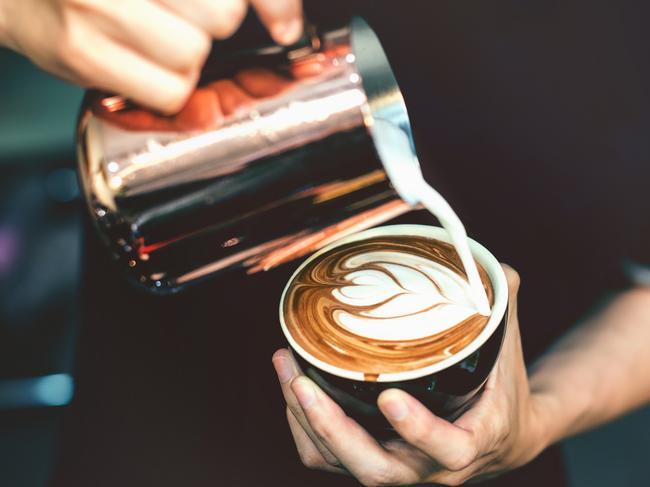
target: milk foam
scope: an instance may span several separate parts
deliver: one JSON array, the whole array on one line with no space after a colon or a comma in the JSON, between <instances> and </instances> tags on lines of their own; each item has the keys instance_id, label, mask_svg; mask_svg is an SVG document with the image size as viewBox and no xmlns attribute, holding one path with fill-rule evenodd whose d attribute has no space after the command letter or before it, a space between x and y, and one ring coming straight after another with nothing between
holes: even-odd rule
<instances>
[{"instance_id":1,"label":"milk foam","mask_svg":"<svg viewBox=\"0 0 650 487\"><path fill-rule=\"evenodd\" d=\"M332 289L334 299L345 306L335 312L333 317L340 326L357 335L379 340L413 340L443 332L474 315L476 311L470 286L464 278L441 264L409 253L394 251L374 251L346 258L340 266L351 271L343 277L350 284ZM363 266L363 270L355 270Z\"/></svg>"}]
</instances>

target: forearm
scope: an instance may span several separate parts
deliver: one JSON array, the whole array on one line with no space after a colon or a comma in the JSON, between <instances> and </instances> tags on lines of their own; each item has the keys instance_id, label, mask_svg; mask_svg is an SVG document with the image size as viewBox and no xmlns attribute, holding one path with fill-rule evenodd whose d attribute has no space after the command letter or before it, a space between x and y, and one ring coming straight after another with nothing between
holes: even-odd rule
<instances>
[{"instance_id":1,"label":"forearm","mask_svg":"<svg viewBox=\"0 0 650 487\"><path fill-rule=\"evenodd\" d=\"M567 335L531 369L530 383L543 437L541 441L547 445L604 423L632 409L650 401L650 366L650 289L636 289L627 292L614 299L601 313L578 327Z\"/></svg>"}]
</instances>

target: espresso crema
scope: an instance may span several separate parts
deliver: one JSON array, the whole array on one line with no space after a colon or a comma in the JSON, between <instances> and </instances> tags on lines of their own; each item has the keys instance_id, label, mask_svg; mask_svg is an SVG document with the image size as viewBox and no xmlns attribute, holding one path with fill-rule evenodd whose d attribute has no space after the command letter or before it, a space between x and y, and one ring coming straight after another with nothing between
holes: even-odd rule
<instances>
[{"instance_id":1,"label":"espresso crema","mask_svg":"<svg viewBox=\"0 0 650 487\"><path fill-rule=\"evenodd\" d=\"M381 374L408 371L432 365L461 351L481 333L489 318L478 313L461 263L453 246L444 242L419 236L382 236L345 244L328 251L307 264L293 279L286 293L283 309L285 323L291 336L307 352L318 359L339 368L363 373L367 381ZM479 265L480 276L491 305L493 301L493 291L485 270Z\"/></svg>"}]
</instances>

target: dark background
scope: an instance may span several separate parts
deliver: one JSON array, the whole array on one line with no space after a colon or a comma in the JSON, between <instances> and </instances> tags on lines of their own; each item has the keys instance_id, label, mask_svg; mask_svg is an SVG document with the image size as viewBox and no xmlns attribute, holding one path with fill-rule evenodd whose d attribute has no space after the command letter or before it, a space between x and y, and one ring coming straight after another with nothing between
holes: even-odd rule
<instances>
[{"instance_id":1,"label":"dark background","mask_svg":"<svg viewBox=\"0 0 650 487\"><path fill-rule=\"evenodd\" d=\"M381 36L405 95L428 179L450 198L472 234L521 272L528 291L522 295L522 319L540 326L526 329L524 341L530 356L540 351L592 304L598 294L620 286L611 255L628 255L644 260L641 232L648 226L650 200L648 172L650 165L650 117L649 7L643 1L555 0L521 2L399 1L307 2L315 17L325 20L361 11ZM0 50L0 408L3 403L3 384L16 385L16 379L63 373L73 376L77 330L83 210L74 179L74 121L82 92L44 75L18 57ZM573 486L644 485L645 466L650 455L650 413L647 409L597 431L567 442L564 447ZM0 409L0 486L44 486L55 463L63 407ZM557 283L556 291L575 304L566 315L567 322L553 323L551 311L532 308L532 297L551 292L542 276L556 272L545 259L530 259L531 252L540 253L547 245L569 249L574 276L589 269L593 278L588 286L575 277ZM495 226L516 236L516 246L485 238ZM612 241L607 251L581 254L581 243ZM470 195L462 185L469 177L476 191ZM600 255L605 268L594 273Z\"/></svg>"}]
</instances>

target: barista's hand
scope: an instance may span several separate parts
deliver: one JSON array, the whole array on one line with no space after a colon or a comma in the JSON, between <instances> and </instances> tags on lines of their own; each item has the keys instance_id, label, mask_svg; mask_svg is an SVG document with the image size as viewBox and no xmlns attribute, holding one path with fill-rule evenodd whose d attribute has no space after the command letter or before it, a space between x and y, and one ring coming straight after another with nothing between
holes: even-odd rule
<instances>
[{"instance_id":1,"label":"barista's hand","mask_svg":"<svg viewBox=\"0 0 650 487\"><path fill-rule=\"evenodd\" d=\"M277 42L284 44L295 42L302 33L302 0L0 0L0 44L21 52L42 68L58 76L80 85L118 93L144 105L166 113L174 113L182 108L195 85L201 68L210 50L212 38L223 39L232 35L244 19L250 2Z\"/></svg>"},{"instance_id":2,"label":"barista's hand","mask_svg":"<svg viewBox=\"0 0 650 487\"><path fill-rule=\"evenodd\" d=\"M543 427L535 398L531 395L523 359L517 315L516 298L520 278L511 268L504 266L510 290L508 326L501 356L477 404L452 424L434 415L413 397L399 390L388 390L380 395L378 403L381 410L403 439L379 443L354 421L345 415L341 409L309 379L301 374L289 352L283 349L275 353L273 360L288 405L287 415L301 460L307 467L351 474L366 486L393 485L433 482L448 485L458 485L470 479L494 476L530 461L546 446Z\"/></svg>"}]
</instances>

